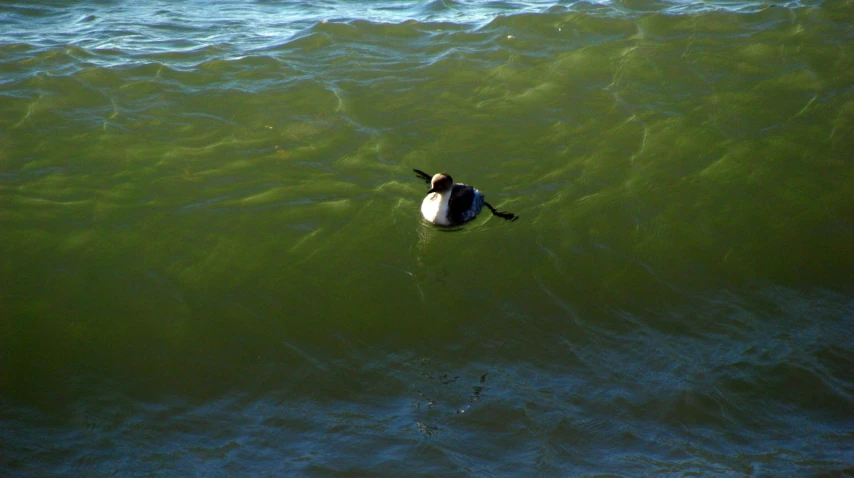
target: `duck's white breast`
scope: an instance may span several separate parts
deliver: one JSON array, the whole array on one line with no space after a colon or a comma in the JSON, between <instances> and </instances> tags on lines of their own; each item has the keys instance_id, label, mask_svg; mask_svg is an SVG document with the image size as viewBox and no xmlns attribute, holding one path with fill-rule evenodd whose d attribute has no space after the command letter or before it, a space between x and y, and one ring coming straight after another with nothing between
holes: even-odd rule
<instances>
[{"instance_id":1,"label":"duck's white breast","mask_svg":"<svg viewBox=\"0 0 854 478\"><path fill-rule=\"evenodd\" d=\"M431 193L426 196L421 205L421 212L425 219L437 225L450 225L450 224L447 218L448 212L448 197L437 193Z\"/></svg>"}]
</instances>

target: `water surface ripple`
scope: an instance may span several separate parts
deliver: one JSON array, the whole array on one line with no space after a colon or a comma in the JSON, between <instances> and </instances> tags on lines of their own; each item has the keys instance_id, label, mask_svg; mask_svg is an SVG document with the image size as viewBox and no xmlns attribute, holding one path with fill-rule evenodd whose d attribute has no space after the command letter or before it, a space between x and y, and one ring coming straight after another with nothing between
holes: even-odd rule
<instances>
[{"instance_id":1,"label":"water surface ripple","mask_svg":"<svg viewBox=\"0 0 854 478\"><path fill-rule=\"evenodd\" d=\"M845 476L854 473L854 70L854 4L849 2L632 1L224 2L6 2L0 15L0 470L3 476L79 475L166 475L577 476ZM513 224L484 216L456 231L436 230L418 217L424 187L410 170L447 171L484 191L492 204L522 216Z\"/></svg>"}]
</instances>

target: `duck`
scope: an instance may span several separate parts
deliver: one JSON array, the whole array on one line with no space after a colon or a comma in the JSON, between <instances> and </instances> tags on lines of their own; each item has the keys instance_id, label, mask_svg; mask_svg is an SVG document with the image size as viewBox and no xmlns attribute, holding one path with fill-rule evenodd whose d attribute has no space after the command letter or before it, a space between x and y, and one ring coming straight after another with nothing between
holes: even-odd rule
<instances>
[{"instance_id":1,"label":"duck","mask_svg":"<svg viewBox=\"0 0 854 478\"><path fill-rule=\"evenodd\" d=\"M452 177L446 173L441 173L430 175L418 169L412 169L419 178L426 181L431 186L421 204L421 213L426 220L437 226L452 227L461 225L477 217L485 205L495 216L512 222L518 219L517 215L507 212L500 212L487 202L483 194L472 186L461 183L455 183Z\"/></svg>"}]
</instances>

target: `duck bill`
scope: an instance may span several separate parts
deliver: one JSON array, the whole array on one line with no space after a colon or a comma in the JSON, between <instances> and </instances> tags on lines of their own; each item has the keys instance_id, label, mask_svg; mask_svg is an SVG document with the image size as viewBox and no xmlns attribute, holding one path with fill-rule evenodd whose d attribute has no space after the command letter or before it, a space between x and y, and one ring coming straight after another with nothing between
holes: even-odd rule
<instances>
[{"instance_id":1,"label":"duck bill","mask_svg":"<svg viewBox=\"0 0 854 478\"><path fill-rule=\"evenodd\" d=\"M434 193L438 191L434 188L432 188L426 193L429 194Z\"/></svg>"}]
</instances>

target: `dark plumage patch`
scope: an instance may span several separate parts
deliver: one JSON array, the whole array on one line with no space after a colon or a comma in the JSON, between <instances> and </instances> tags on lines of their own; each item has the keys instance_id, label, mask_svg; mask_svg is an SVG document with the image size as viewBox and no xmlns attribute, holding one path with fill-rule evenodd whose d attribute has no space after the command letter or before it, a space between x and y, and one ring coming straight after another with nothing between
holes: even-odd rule
<instances>
[{"instance_id":1,"label":"dark plumage patch","mask_svg":"<svg viewBox=\"0 0 854 478\"><path fill-rule=\"evenodd\" d=\"M452 188L449 200L449 213L452 224L460 224L474 218L480 211L482 205L477 205L473 208L477 194L473 187L463 184L455 184Z\"/></svg>"}]
</instances>

